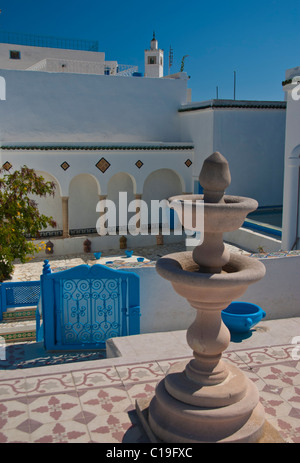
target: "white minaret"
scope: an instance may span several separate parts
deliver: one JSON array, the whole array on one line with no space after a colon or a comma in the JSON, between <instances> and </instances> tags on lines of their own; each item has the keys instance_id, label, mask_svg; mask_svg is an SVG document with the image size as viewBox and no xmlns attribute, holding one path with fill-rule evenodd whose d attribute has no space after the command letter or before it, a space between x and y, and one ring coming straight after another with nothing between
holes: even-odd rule
<instances>
[{"instance_id":1,"label":"white minaret","mask_svg":"<svg viewBox=\"0 0 300 463\"><path fill-rule=\"evenodd\" d=\"M164 53L162 49L158 49L158 43L155 37L155 33L153 33L153 37L151 41L149 50L145 49L145 77L158 78L163 77L163 65Z\"/></svg>"}]
</instances>

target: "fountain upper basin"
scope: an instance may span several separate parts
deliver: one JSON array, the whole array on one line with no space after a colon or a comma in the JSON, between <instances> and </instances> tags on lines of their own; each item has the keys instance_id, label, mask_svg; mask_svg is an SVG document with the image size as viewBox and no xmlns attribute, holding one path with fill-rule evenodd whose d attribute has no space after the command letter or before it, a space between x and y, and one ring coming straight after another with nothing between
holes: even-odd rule
<instances>
[{"instance_id":1,"label":"fountain upper basin","mask_svg":"<svg viewBox=\"0 0 300 463\"><path fill-rule=\"evenodd\" d=\"M236 230L242 226L247 215L251 212L257 209L258 205L257 201L247 197L227 195L223 196L224 202L218 203L210 203L204 202L204 195L181 195L168 198L170 207L176 211L180 221L188 229L192 223L195 231L203 231L203 221L199 220L198 223L194 218L204 212L205 232L215 231L226 232ZM184 204L191 206L185 208L183 213Z\"/></svg>"}]
</instances>

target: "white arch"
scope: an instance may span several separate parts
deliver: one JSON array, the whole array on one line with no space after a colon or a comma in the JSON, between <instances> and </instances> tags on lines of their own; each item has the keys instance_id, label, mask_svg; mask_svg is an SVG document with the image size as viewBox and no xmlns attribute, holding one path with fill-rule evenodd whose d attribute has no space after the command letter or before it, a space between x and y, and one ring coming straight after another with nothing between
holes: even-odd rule
<instances>
[{"instance_id":1,"label":"white arch","mask_svg":"<svg viewBox=\"0 0 300 463\"><path fill-rule=\"evenodd\" d=\"M145 190L150 188L150 186L153 186L151 193L154 197L149 199L168 199L168 197L184 192L185 183L183 179L177 172L172 169L162 168L163 169L158 169L150 173L146 178L144 182L143 189L143 199L145 194Z\"/></svg>"},{"instance_id":2,"label":"white arch","mask_svg":"<svg viewBox=\"0 0 300 463\"><path fill-rule=\"evenodd\" d=\"M81 172L75 175L75 176L71 178L68 187L68 193L70 196L70 187L73 181L78 177L83 175L92 177L91 178L91 180L95 181L97 186L97 194L100 195L101 193L101 188L100 183L97 177L94 175L88 172Z\"/></svg>"},{"instance_id":3,"label":"white arch","mask_svg":"<svg viewBox=\"0 0 300 463\"><path fill-rule=\"evenodd\" d=\"M83 229L81 230L96 228L96 223L98 218L98 214L96 211L96 207L99 200L100 188L99 182L94 175L87 173L80 173L72 178L69 184L69 201L68 205L69 211L69 229Z\"/></svg>"},{"instance_id":4,"label":"white arch","mask_svg":"<svg viewBox=\"0 0 300 463\"><path fill-rule=\"evenodd\" d=\"M44 197L40 197L35 195L31 195L32 199L34 199L38 205L39 212L49 217L51 216L56 222L56 228L54 229L51 227L47 227L45 231L56 230L62 230L62 214L61 195L62 191L61 186L59 182L55 176L46 171L36 170L35 172L38 176L42 176L46 182L53 181L56 187L54 191L54 197L50 196Z\"/></svg>"},{"instance_id":5,"label":"white arch","mask_svg":"<svg viewBox=\"0 0 300 463\"><path fill-rule=\"evenodd\" d=\"M132 188L133 194L136 194L137 188L137 183L135 178L131 173L123 171L119 171L119 172L114 173L109 179L107 183L107 193L111 186L112 182L117 180L117 181L123 178L124 181L127 177L129 177L132 183Z\"/></svg>"},{"instance_id":6,"label":"white arch","mask_svg":"<svg viewBox=\"0 0 300 463\"><path fill-rule=\"evenodd\" d=\"M55 191L55 195L63 196L62 195L62 188L60 183L58 179L51 173L46 171L40 170L35 170L35 173L39 176L46 177L50 177L50 179L45 178L45 181L52 181L54 182L56 186Z\"/></svg>"},{"instance_id":7,"label":"white arch","mask_svg":"<svg viewBox=\"0 0 300 463\"><path fill-rule=\"evenodd\" d=\"M148 209L148 222L153 222L153 218L151 214L151 201L154 200L166 200L173 196L178 195L183 193L184 184L183 180L179 174L175 171L171 169L166 168L162 168L154 171L148 175L149 176L145 179L142 198L147 203ZM160 220L162 220L162 215L167 213L167 216L170 212L166 206L163 210Z\"/></svg>"},{"instance_id":8,"label":"white arch","mask_svg":"<svg viewBox=\"0 0 300 463\"><path fill-rule=\"evenodd\" d=\"M127 207L135 199L136 189L136 182L134 177L130 174L126 172L118 172L111 177L108 182L107 189L107 199L113 201L115 205L117 213L116 224L118 227L119 223L119 193L126 193L127 197ZM132 214L128 214L127 218L128 217Z\"/></svg>"}]
</instances>

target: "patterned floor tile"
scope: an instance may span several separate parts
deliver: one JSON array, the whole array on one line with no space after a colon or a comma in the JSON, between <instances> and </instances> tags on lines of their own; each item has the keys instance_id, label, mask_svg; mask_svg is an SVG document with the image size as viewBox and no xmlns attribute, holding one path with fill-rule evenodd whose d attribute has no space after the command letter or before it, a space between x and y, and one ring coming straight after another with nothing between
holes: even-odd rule
<instances>
[{"instance_id":1,"label":"patterned floor tile","mask_svg":"<svg viewBox=\"0 0 300 463\"><path fill-rule=\"evenodd\" d=\"M160 367L156 362L147 363L125 366L116 366L116 369L121 379L124 384L129 383L143 381L151 381L155 379L159 380L160 378L164 377L164 373Z\"/></svg>"},{"instance_id":2,"label":"patterned floor tile","mask_svg":"<svg viewBox=\"0 0 300 463\"><path fill-rule=\"evenodd\" d=\"M72 375L69 373L61 374L59 373L55 374L51 374L43 376L33 376L26 378L25 383L26 391L27 395L38 394L43 394L56 393L70 390L75 389L75 387Z\"/></svg>"},{"instance_id":3,"label":"patterned floor tile","mask_svg":"<svg viewBox=\"0 0 300 463\"><path fill-rule=\"evenodd\" d=\"M114 367L105 367L105 368L81 370L76 371L72 373L73 378L76 389L85 389L89 387L98 387L115 384L121 384L121 380L119 375Z\"/></svg>"},{"instance_id":4,"label":"patterned floor tile","mask_svg":"<svg viewBox=\"0 0 300 463\"><path fill-rule=\"evenodd\" d=\"M41 422L37 421L27 418L26 420L21 423L20 424L16 429L25 433L27 433L29 434L39 428L42 424Z\"/></svg>"},{"instance_id":5,"label":"patterned floor tile","mask_svg":"<svg viewBox=\"0 0 300 463\"><path fill-rule=\"evenodd\" d=\"M10 429L6 430L0 431L0 443L29 443L30 441L30 435L16 429Z\"/></svg>"},{"instance_id":6,"label":"patterned floor tile","mask_svg":"<svg viewBox=\"0 0 300 463\"><path fill-rule=\"evenodd\" d=\"M88 424L88 428L93 442L102 443L121 443L125 441L126 437L125 438L126 433L132 433L134 427L137 431L137 423L133 422L132 421L127 413L115 413L113 414L109 414L98 416Z\"/></svg>"},{"instance_id":7,"label":"patterned floor tile","mask_svg":"<svg viewBox=\"0 0 300 463\"><path fill-rule=\"evenodd\" d=\"M81 407L77 395L65 393L60 393L60 394L32 397L28 404L29 418L36 421L44 424L45 423L65 421L72 420L76 416L81 413Z\"/></svg>"},{"instance_id":8,"label":"patterned floor tile","mask_svg":"<svg viewBox=\"0 0 300 463\"><path fill-rule=\"evenodd\" d=\"M154 395L156 386L159 381L155 380L137 384L127 384L126 387L127 392L132 402L133 406L135 405L135 401L139 399L143 399L150 398Z\"/></svg>"},{"instance_id":9,"label":"patterned floor tile","mask_svg":"<svg viewBox=\"0 0 300 463\"><path fill-rule=\"evenodd\" d=\"M170 366L180 365L183 370L188 358L177 360L168 359L156 362L140 363L110 367L79 369L65 374L57 373L24 377L16 375L7 380L0 380L0 443L11 442L79 442L128 443L149 442L136 415L135 408L135 401L140 398L152 397L158 382L164 377ZM291 352L292 346L275 346L225 353L224 359L238 366L257 387L268 419L288 442L300 442L300 361L292 359Z\"/></svg>"},{"instance_id":10,"label":"patterned floor tile","mask_svg":"<svg viewBox=\"0 0 300 463\"><path fill-rule=\"evenodd\" d=\"M27 393L28 387L27 382L25 378L16 378L18 379L14 379L4 380L0 381L0 402L6 400L19 397L21 396L25 396Z\"/></svg>"},{"instance_id":11,"label":"patterned floor tile","mask_svg":"<svg viewBox=\"0 0 300 463\"><path fill-rule=\"evenodd\" d=\"M300 443L300 420L296 418L291 417L286 417L278 418L274 419L270 419L269 422L277 429L284 440L288 443Z\"/></svg>"},{"instance_id":12,"label":"patterned floor tile","mask_svg":"<svg viewBox=\"0 0 300 463\"><path fill-rule=\"evenodd\" d=\"M85 390L79 391L79 398L83 412L98 415L109 414L114 413L125 412L132 409L132 404L126 391L123 387L119 386L107 386L109 387L97 388L92 388Z\"/></svg>"},{"instance_id":13,"label":"patterned floor tile","mask_svg":"<svg viewBox=\"0 0 300 463\"><path fill-rule=\"evenodd\" d=\"M90 437L86 425L72 420L70 421L63 421L55 422L44 424L31 434L30 439L32 443L90 443Z\"/></svg>"},{"instance_id":14,"label":"patterned floor tile","mask_svg":"<svg viewBox=\"0 0 300 463\"><path fill-rule=\"evenodd\" d=\"M165 360L159 361L157 362L159 366L164 374L168 374L168 372L170 368L175 369L178 371L182 371L184 370L186 365L190 360L191 359L189 356L189 358L173 360Z\"/></svg>"},{"instance_id":15,"label":"patterned floor tile","mask_svg":"<svg viewBox=\"0 0 300 463\"><path fill-rule=\"evenodd\" d=\"M277 346L273 347L265 347L254 349L250 349L246 351L237 351L236 353L241 360L249 366L276 363L279 361L288 361L292 360L291 351L292 351L291 346Z\"/></svg>"},{"instance_id":16,"label":"patterned floor tile","mask_svg":"<svg viewBox=\"0 0 300 463\"><path fill-rule=\"evenodd\" d=\"M239 354L239 352L235 352L231 351L232 352L227 352L225 351L222 356L222 358L228 362L232 363L238 367L246 366L245 365L245 361L241 357Z\"/></svg>"},{"instance_id":17,"label":"patterned floor tile","mask_svg":"<svg viewBox=\"0 0 300 463\"><path fill-rule=\"evenodd\" d=\"M291 408L289 415L296 416L294 417L298 416L300 420L300 387L298 386L293 386L291 387L287 387L283 388L280 394L280 396L290 404Z\"/></svg>"},{"instance_id":18,"label":"patterned floor tile","mask_svg":"<svg viewBox=\"0 0 300 463\"><path fill-rule=\"evenodd\" d=\"M242 368L240 368L249 379L254 382L254 383L259 391L263 390L264 389L266 385L264 381L258 376L253 372L253 370L246 367Z\"/></svg>"},{"instance_id":19,"label":"patterned floor tile","mask_svg":"<svg viewBox=\"0 0 300 463\"><path fill-rule=\"evenodd\" d=\"M271 386L277 387L281 387L294 386L300 385L300 373L295 367L295 363L299 362L291 362L279 363L272 365L257 367L253 367L253 372L263 380L267 384Z\"/></svg>"},{"instance_id":20,"label":"patterned floor tile","mask_svg":"<svg viewBox=\"0 0 300 463\"><path fill-rule=\"evenodd\" d=\"M281 397L280 395L269 392L264 391L260 391L260 401L265 409L266 417L269 421L269 418L284 417L288 415L292 408L290 404Z\"/></svg>"},{"instance_id":21,"label":"patterned floor tile","mask_svg":"<svg viewBox=\"0 0 300 463\"><path fill-rule=\"evenodd\" d=\"M16 428L21 423L27 418L27 414L28 410L26 401L14 400L10 400L5 402L0 403L0 431Z\"/></svg>"}]
</instances>

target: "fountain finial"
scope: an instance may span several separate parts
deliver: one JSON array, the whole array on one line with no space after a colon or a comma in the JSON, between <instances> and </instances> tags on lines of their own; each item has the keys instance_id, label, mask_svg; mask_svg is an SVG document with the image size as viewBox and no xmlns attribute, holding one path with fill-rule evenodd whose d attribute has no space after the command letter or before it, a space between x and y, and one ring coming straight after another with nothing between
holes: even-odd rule
<instances>
[{"instance_id":1,"label":"fountain finial","mask_svg":"<svg viewBox=\"0 0 300 463\"><path fill-rule=\"evenodd\" d=\"M231 176L228 163L226 159L220 152L215 152L207 158L204 162L199 177L199 181L204 191L204 202L211 203L215 203L224 202L223 196L226 189L231 183Z\"/></svg>"},{"instance_id":2,"label":"fountain finial","mask_svg":"<svg viewBox=\"0 0 300 463\"><path fill-rule=\"evenodd\" d=\"M202 244L196 247L193 251L193 259L199 266L199 271L205 273L220 273L224 265L228 263L230 256L229 250L225 246L223 240L223 232L221 227L211 223L211 219L214 219L215 214L208 208L208 203L213 204L219 204L218 209L218 214L220 218L227 214L226 210L222 210L222 206L225 205L224 194L226 188L231 184L231 177L228 163L225 157L220 152L215 152L205 159L199 176L199 180L204 192L204 214L204 238Z\"/></svg>"}]
</instances>

